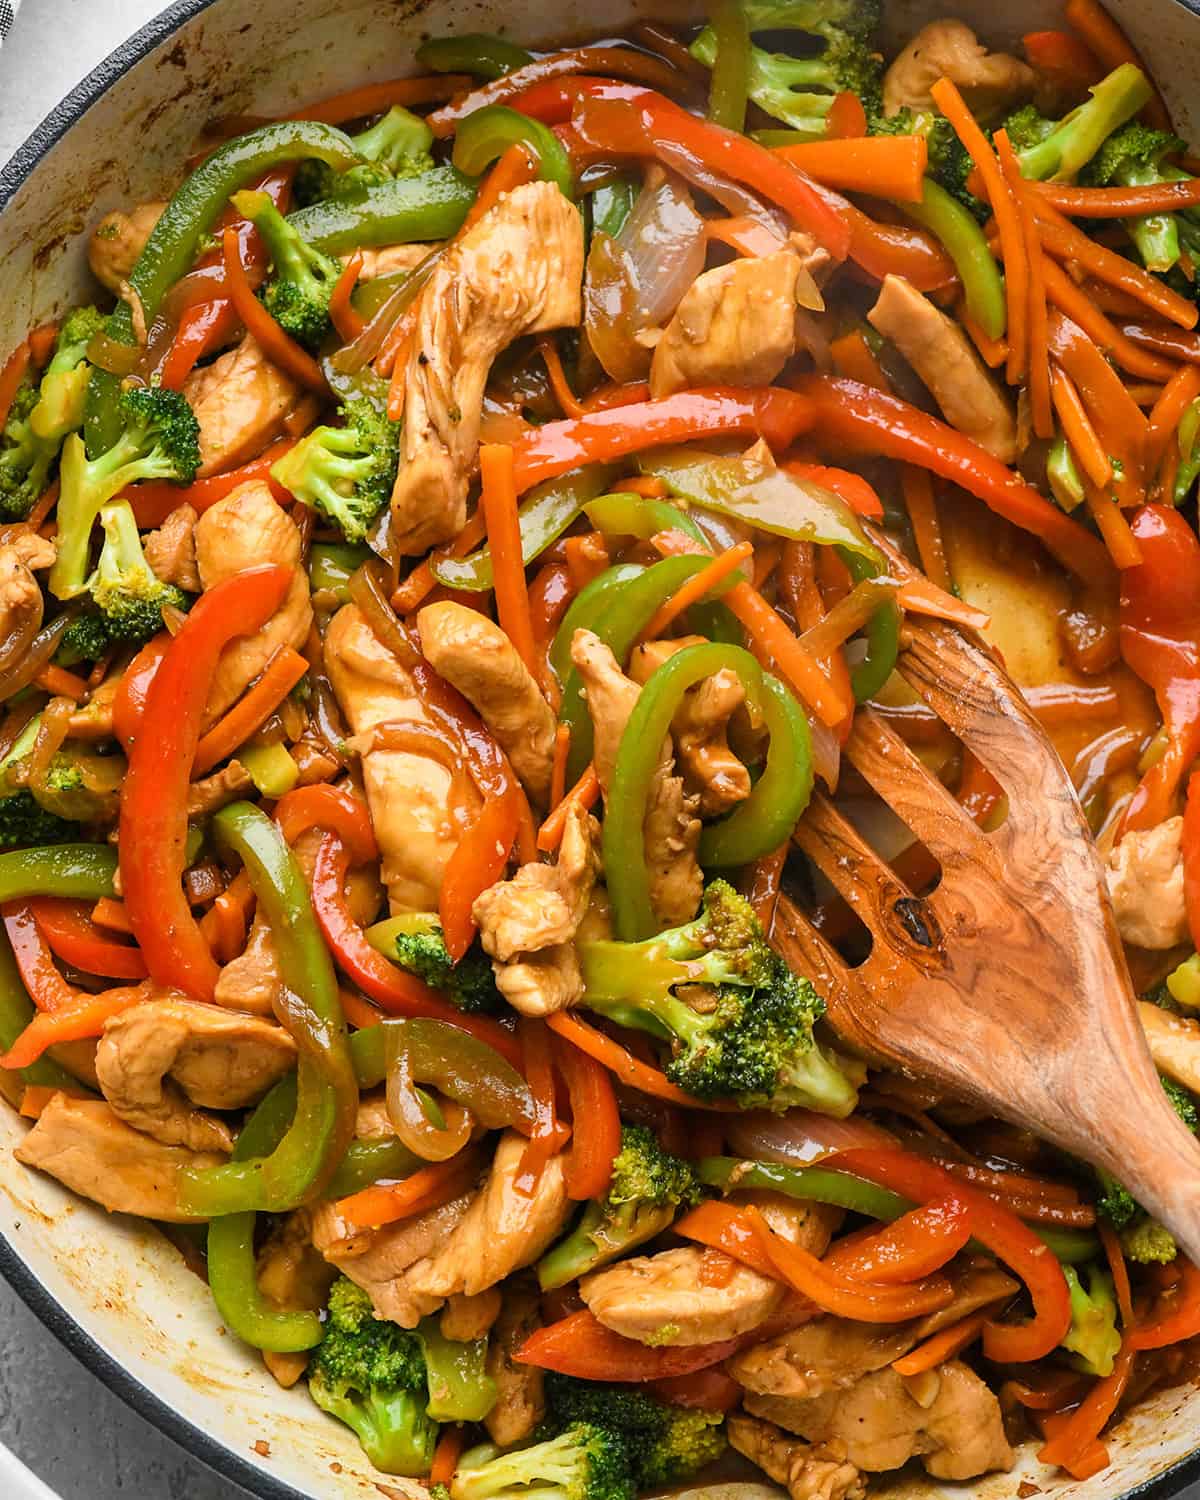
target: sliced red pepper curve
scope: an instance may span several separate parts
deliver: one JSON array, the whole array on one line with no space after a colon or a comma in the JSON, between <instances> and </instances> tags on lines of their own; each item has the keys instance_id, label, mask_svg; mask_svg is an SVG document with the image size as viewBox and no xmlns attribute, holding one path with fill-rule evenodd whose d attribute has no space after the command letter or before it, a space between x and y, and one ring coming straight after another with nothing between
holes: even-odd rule
<instances>
[{"instance_id":1,"label":"sliced red pepper curve","mask_svg":"<svg viewBox=\"0 0 1200 1500\"><path fill-rule=\"evenodd\" d=\"M744 1339L736 1338L706 1345L655 1348L621 1336L601 1324L590 1311L584 1310L535 1331L515 1353L515 1361L579 1378L627 1383L642 1383L686 1375L717 1365L740 1349Z\"/></svg>"},{"instance_id":2,"label":"sliced red pepper curve","mask_svg":"<svg viewBox=\"0 0 1200 1500\"><path fill-rule=\"evenodd\" d=\"M90 918L90 903L51 897L39 897L29 903L37 927L54 953L65 962L87 973L107 977L137 981L147 977L146 964L137 948L106 935Z\"/></svg>"},{"instance_id":3,"label":"sliced red pepper curve","mask_svg":"<svg viewBox=\"0 0 1200 1500\"><path fill-rule=\"evenodd\" d=\"M822 441L918 465L954 482L984 502L994 512L1040 538L1060 563L1089 583L1108 585L1114 573L1103 544L980 446L941 421L891 395L855 381L829 376L805 375L795 381L796 389L812 403Z\"/></svg>"},{"instance_id":4,"label":"sliced red pepper curve","mask_svg":"<svg viewBox=\"0 0 1200 1500\"><path fill-rule=\"evenodd\" d=\"M148 688L140 728L133 745L122 791L119 830L120 873L127 916L152 978L203 1001L211 1001L219 969L191 911L182 886L187 830L187 796L190 774L211 683L223 648L234 638L258 631L281 604L293 577L291 568L273 565L240 572L201 595L167 649Z\"/></svg>"},{"instance_id":5,"label":"sliced red pepper curve","mask_svg":"<svg viewBox=\"0 0 1200 1500\"><path fill-rule=\"evenodd\" d=\"M832 1168L847 1170L922 1204L946 1196L960 1199L968 1208L971 1233L1021 1278L1030 1293L1034 1309L1033 1319L1020 1324L989 1323L984 1327L983 1346L986 1358L1001 1363L1029 1362L1044 1357L1059 1345L1071 1324L1070 1293L1059 1262L1035 1233L1012 1214L977 1191L964 1186L935 1164L903 1151L858 1149L840 1153L824 1163Z\"/></svg>"}]
</instances>

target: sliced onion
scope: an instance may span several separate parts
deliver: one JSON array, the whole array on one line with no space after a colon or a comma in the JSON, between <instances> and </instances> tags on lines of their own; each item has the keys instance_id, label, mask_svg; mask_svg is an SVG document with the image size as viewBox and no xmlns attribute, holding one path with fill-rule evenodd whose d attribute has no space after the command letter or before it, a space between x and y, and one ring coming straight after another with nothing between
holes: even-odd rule
<instances>
[{"instance_id":1,"label":"sliced onion","mask_svg":"<svg viewBox=\"0 0 1200 1500\"><path fill-rule=\"evenodd\" d=\"M391 328L413 302L431 275L445 248L439 245L426 256L389 295L356 338L332 356L331 363L340 374L355 374L376 356Z\"/></svg>"},{"instance_id":2,"label":"sliced onion","mask_svg":"<svg viewBox=\"0 0 1200 1500\"><path fill-rule=\"evenodd\" d=\"M584 289L584 326L589 346L610 379L620 385L643 379L649 368L652 352L635 339L637 330L634 289L628 261L613 238L598 231L593 237L588 257Z\"/></svg>"},{"instance_id":3,"label":"sliced onion","mask_svg":"<svg viewBox=\"0 0 1200 1500\"><path fill-rule=\"evenodd\" d=\"M790 227L785 216L742 185L712 172L690 153L662 139L655 142L656 155L662 162L715 200L733 217L747 217L767 228L781 241L786 239Z\"/></svg>"},{"instance_id":4,"label":"sliced onion","mask_svg":"<svg viewBox=\"0 0 1200 1500\"><path fill-rule=\"evenodd\" d=\"M433 1162L445 1161L456 1155L469 1141L473 1126L471 1114L459 1104L443 1100L440 1106L446 1124L440 1128L429 1118L412 1076L407 1047L401 1045L394 1048L388 1069L386 1085L387 1114L402 1143L425 1160Z\"/></svg>"},{"instance_id":5,"label":"sliced onion","mask_svg":"<svg viewBox=\"0 0 1200 1500\"><path fill-rule=\"evenodd\" d=\"M62 636L78 612L78 608L68 607L34 637L25 655L8 668L0 672L0 702L5 702L30 683L50 660L56 649Z\"/></svg>"},{"instance_id":6,"label":"sliced onion","mask_svg":"<svg viewBox=\"0 0 1200 1500\"><path fill-rule=\"evenodd\" d=\"M809 717L814 772L831 794L837 791L840 773L840 743L833 731L813 713Z\"/></svg>"},{"instance_id":7,"label":"sliced onion","mask_svg":"<svg viewBox=\"0 0 1200 1500\"><path fill-rule=\"evenodd\" d=\"M797 1108L778 1116L761 1110L738 1116L730 1116L726 1132L729 1143L735 1152L746 1158L802 1167L843 1151L896 1146L896 1137L878 1126L857 1116L838 1120L811 1110Z\"/></svg>"},{"instance_id":8,"label":"sliced onion","mask_svg":"<svg viewBox=\"0 0 1200 1500\"><path fill-rule=\"evenodd\" d=\"M351 575L347 587L353 601L362 611L374 635L397 659L404 667L411 669L419 659L390 603L387 589L381 576L383 565L375 560L367 560Z\"/></svg>"}]
</instances>

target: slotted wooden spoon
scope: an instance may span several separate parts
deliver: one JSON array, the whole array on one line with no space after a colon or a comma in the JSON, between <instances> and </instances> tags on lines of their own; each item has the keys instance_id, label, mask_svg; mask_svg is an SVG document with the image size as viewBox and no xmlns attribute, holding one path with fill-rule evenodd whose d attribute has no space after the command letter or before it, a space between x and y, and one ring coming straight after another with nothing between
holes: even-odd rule
<instances>
[{"instance_id":1,"label":"slotted wooden spoon","mask_svg":"<svg viewBox=\"0 0 1200 1500\"><path fill-rule=\"evenodd\" d=\"M1144 1040L1099 858L1067 771L1015 685L983 647L949 625L907 618L898 669L916 692L997 779L1008 796L1008 817L1000 828L986 835L889 726L869 709L860 710L844 754L941 864L942 882L925 898L908 889L827 797L817 793L797 831L795 840L870 931L874 947L861 967L850 967L786 896L780 900L773 938L785 956L825 994L833 1028L869 1058L923 1077L1113 1173L1145 1208L1168 1227L1194 1260L1200 1255L1200 1143L1178 1119L1160 1084ZM888 548L894 574L911 572Z\"/></svg>"}]
</instances>

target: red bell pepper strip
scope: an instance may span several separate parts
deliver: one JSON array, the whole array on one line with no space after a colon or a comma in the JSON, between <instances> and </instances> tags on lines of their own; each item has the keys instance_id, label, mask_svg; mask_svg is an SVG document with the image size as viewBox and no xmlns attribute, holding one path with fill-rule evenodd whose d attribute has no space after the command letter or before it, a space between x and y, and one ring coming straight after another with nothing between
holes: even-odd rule
<instances>
[{"instance_id":1,"label":"red bell pepper strip","mask_svg":"<svg viewBox=\"0 0 1200 1500\"><path fill-rule=\"evenodd\" d=\"M542 1019L522 1016L517 1023L522 1052L523 1072L529 1086L534 1108L532 1129L522 1155L514 1185L515 1191L529 1198L535 1191L545 1166L561 1147L566 1131L557 1120L555 1070L552 1046L553 1038Z\"/></svg>"},{"instance_id":2,"label":"red bell pepper strip","mask_svg":"<svg viewBox=\"0 0 1200 1500\"><path fill-rule=\"evenodd\" d=\"M377 844L367 804L347 788L323 783L296 788L287 793L276 803L273 815L287 843L292 844L304 833L315 829L336 832L345 846L350 864L366 863L379 857Z\"/></svg>"},{"instance_id":3,"label":"red bell pepper strip","mask_svg":"<svg viewBox=\"0 0 1200 1500\"><path fill-rule=\"evenodd\" d=\"M5 902L1 908L4 924L24 986L37 1009L45 1013L55 1012L71 1005L82 992L67 983L55 964L48 943L36 923L32 902L14 901Z\"/></svg>"},{"instance_id":4,"label":"red bell pepper strip","mask_svg":"<svg viewBox=\"0 0 1200 1500\"><path fill-rule=\"evenodd\" d=\"M949 1196L959 1199L968 1207L971 1233L1023 1280L1033 1301L1034 1318L1021 1324L987 1323L982 1344L987 1358L1000 1363L1026 1362L1041 1358L1057 1347L1071 1325L1070 1293L1059 1263L1035 1233L1014 1215L974 1189L964 1186L937 1165L904 1151L855 1149L833 1156L825 1165L854 1173L919 1203Z\"/></svg>"},{"instance_id":5,"label":"red bell pepper strip","mask_svg":"<svg viewBox=\"0 0 1200 1500\"><path fill-rule=\"evenodd\" d=\"M753 389L718 388L700 389L611 409L593 411L580 418L547 423L515 438L512 444L518 492L587 463L614 461L650 447L690 441L705 436L740 436L765 439L772 449L781 453L814 424L814 408L805 398L783 389L770 387Z\"/></svg>"},{"instance_id":6,"label":"red bell pepper strip","mask_svg":"<svg viewBox=\"0 0 1200 1500\"><path fill-rule=\"evenodd\" d=\"M824 1264L862 1280L889 1285L910 1282L929 1275L944 1266L966 1245L971 1233L968 1207L960 1196L946 1195L910 1211L882 1229L869 1231L864 1238L852 1237L837 1243L825 1258Z\"/></svg>"},{"instance_id":7,"label":"red bell pepper strip","mask_svg":"<svg viewBox=\"0 0 1200 1500\"><path fill-rule=\"evenodd\" d=\"M1182 847L1185 903L1189 927L1194 947L1200 950L1200 773L1193 772L1188 783L1182 832Z\"/></svg>"},{"instance_id":8,"label":"red bell pepper strip","mask_svg":"<svg viewBox=\"0 0 1200 1500\"><path fill-rule=\"evenodd\" d=\"M795 388L812 403L815 415L814 425L826 442L918 465L961 486L1011 523L1038 536L1062 565L1089 582L1104 583L1112 579L1113 571L1103 544L973 441L941 421L891 395L857 382L829 376L808 375L798 378Z\"/></svg>"},{"instance_id":9,"label":"red bell pepper strip","mask_svg":"<svg viewBox=\"0 0 1200 1500\"><path fill-rule=\"evenodd\" d=\"M1166 752L1142 779L1126 811L1121 832L1154 827L1170 815L1181 780L1200 750L1200 543L1189 524L1171 507L1156 504L1142 507L1134 515L1130 526L1142 552L1142 564L1121 571L1120 638L1123 659L1153 690L1169 737Z\"/></svg>"},{"instance_id":10,"label":"red bell pepper strip","mask_svg":"<svg viewBox=\"0 0 1200 1500\"><path fill-rule=\"evenodd\" d=\"M1085 42L1070 32L1055 30L1043 30L1026 34L1021 40L1030 65L1074 104L1082 103L1088 90L1102 78L1106 70Z\"/></svg>"},{"instance_id":11,"label":"red bell pepper strip","mask_svg":"<svg viewBox=\"0 0 1200 1500\"><path fill-rule=\"evenodd\" d=\"M1179 1280L1162 1299L1163 1314L1153 1322L1134 1329L1127 1336L1127 1344L1136 1351L1157 1349L1195 1337L1200 1331L1200 1270L1185 1257L1180 1256L1177 1263L1181 1273Z\"/></svg>"},{"instance_id":12,"label":"red bell pepper strip","mask_svg":"<svg viewBox=\"0 0 1200 1500\"><path fill-rule=\"evenodd\" d=\"M106 977L136 981L147 977L146 964L137 948L104 935L91 919L89 903L54 897L39 897L30 901L29 905L38 929L56 956L83 972Z\"/></svg>"},{"instance_id":13,"label":"red bell pepper strip","mask_svg":"<svg viewBox=\"0 0 1200 1500\"><path fill-rule=\"evenodd\" d=\"M235 469L181 486L165 482L151 481L132 486L121 495L131 504L140 529L159 526L174 509L183 504L191 505L198 513L202 513L245 483L256 481L267 481L277 502L288 507L292 502L292 495L270 478L270 471L274 464L295 446L296 438L282 438L271 444L259 457Z\"/></svg>"},{"instance_id":14,"label":"red bell pepper strip","mask_svg":"<svg viewBox=\"0 0 1200 1500\"><path fill-rule=\"evenodd\" d=\"M849 470L796 460L788 460L780 466L789 473L822 486L836 494L858 515L875 520L882 519L884 514L883 504L873 487L861 475Z\"/></svg>"},{"instance_id":15,"label":"red bell pepper strip","mask_svg":"<svg viewBox=\"0 0 1200 1500\"><path fill-rule=\"evenodd\" d=\"M29 339L25 338L8 357L0 371L0 427L7 423L10 408L31 361L31 351Z\"/></svg>"},{"instance_id":16,"label":"red bell pepper strip","mask_svg":"<svg viewBox=\"0 0 1200 1500\"><path fill-rule=\"evenodd\" d=\"M584 1379L632 1383L641 1383L686 1375L721 1363L740 1348L743 1340L736 1338L710 1344L674 1347L652 1347L619 1335L603 1325L586 1309L535 1331L514 1354L515 1361Z\"/></svg>"},{"instance_id":17,"label":"red bell pepper strip","mask_svg":"<svg viewBox=\"0 0 1200 1500\"><path fill-rule=\"evenodd\" d=\"M737 1206L717 1200L709 1200L701 1204L676 1221L672 1228L673 1234L717 1250L771 1280L781 1280L780 1272L760 1241L754 1226Z\"/></svg>"},{"instance_id":18,"label":"red bell pepper strip","mask_svg":"<svg viewBox=\"0 0 1200 1500\"><path fill-rule=\"evenodd\" d=\"M293 577L291 568L273 565L240 572L201 595L167 649L148 688L140 727L133 744L122 792L119 831L120 871L126 910L151 977L201 1000L211 1000L219 970L183 892L188 786L208 694L222 650L234 638L256 632L280 606Z\"/></svg>"},{"instance_id":19,"label":"red bell pepper strip","mask_svg":"<svg viewBox=\"0 0 1200 1500\"><path fill-rule=\"evenodd\" d=\"M113 727L117 739L128 753L135 742L145 708L147 693L173 638L164 630L147 642L132 660L121 677L113 702Z\"/></svg>"},{"instance_id":20,"label":"red bell pepper strip","mask_svg":"<svg viewBox=\"0 0 1200 1500\"><path fill-rule=\"evenodd\" d=\"M573 1134L570 1153L566 1162L567 1196L574 1201L600 1200L606 1194L611 1182L613 1163L621 1148L621 1124L616 1097L608 1070L601 1064L556 1034L554 1051L558 1069L566 1085L571 1109Z\"/></svg>"},{"instance_id":21,"label":"red bell pepper strip","mask_svg":"<svg viewBox=\"0 0 1200 1500\"><path fill-rule=\"evenodd\" d=\"M231 302L224 298L216 298L208 301L196 303L185 309L181 316L176 334L161 368L161 384L165 389L180 390L199 359L220 343L228 341L236 333L239 320Z\"/></svg>"}]
</instances>

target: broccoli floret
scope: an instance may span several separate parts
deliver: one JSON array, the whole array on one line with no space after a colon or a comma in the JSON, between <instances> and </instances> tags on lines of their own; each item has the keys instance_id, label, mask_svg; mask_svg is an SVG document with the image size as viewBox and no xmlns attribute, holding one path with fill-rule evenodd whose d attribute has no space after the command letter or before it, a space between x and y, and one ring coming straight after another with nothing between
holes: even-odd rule
<instances>
[{"instance_id":1,"label":"broccoli floret","mask_svg":"<svg viewBox=\"0 0 1200 1500\"><path fill-rule=\"evenodd\" d=\"M990 215L990 208L968 190L966 183L974 164L948 120L939 114L923 111L915 111L906 107L893 116L873 115L869 120L870 135L921 136L926 140L928 148L927 175L982 222Z\"/></svg>"},{"instance_id":2,"label":"broccoli floret","mask_svg":"<svg viewBox=\"0 0 1200 1500\"><path fill-rule=\"evenodd\" d=\"M1179 1250L1172 1232L1143 1212L1136 1219L1120 1231L1120 1240L1123 1252L1127 1259L1139 1264L1168 1263L1174 1260Z\"/></svg>"},{"instance_id":3,"label":"broccoli floret","mask_svg":"<svg viewBox=\"0 0 1200 1500\"><path fill-rule=\"evenodd\" d=\"M1176 1113L1190 1131L1196 1132L1200 1127L1200 1117L1195 1100L1189 1091L1170 1078L1161 1076L1162 1085Z\"/></svg>"},{"instance_id":4,"label":"broccoli floret","mask_svg":"<svg viewBox=\"0 0 1200 1500\"><path fill-rule=\"evenodd\" d=\"M393 179L420 175L435 166L432 154L433 133L425 120L400 106L395 106L372 126L351 138L360 159L356 165L340 172L324 163L313 160L301 163L295 178L294 195L298 204L304 206L327 199L352 200L369 188Z\"/></svg>"},{"instance_id":5,"label":"broccoli floret","mask_svg":"<svg viewBox=\"0 0 1200 1500\"><path fill-rule=\"evenodd\" d=\"M837 93L852 92L861 100L869 116L878 112L881 100L882 60L870 43L880 16L879 0L745 0L744 6L750 31L801 32L806 48L814 41L821 43L819 54L801 57L770 52L752 43L748 87L749 95L767 114L817 139L825 135L829 110ZM716 60L717 42L713 29L705 26L691 46L692 55L710 68Z\"/></svg>"},{"instance_id":6,"label":"broccoli floret","mask_svg":"<svg viewBox=\"0 0 1200 1500\"><path fill-rule=\"evenodd\" d=\"M340 409L344 427L318 426L273 466L271 476L298 500L318 512L328 523L339 528L348 542L361 542L389 501L399 461L399 425L375 410L369 401L360 398L348 400Z\"/></svg>"},{"instance_id":7,"label":"broccoli floret","mask_svg":"<svg viewBox=\"0 0 1200 1500\"><path fill-rule=\"evenodd\" d=\"M57 557L49 576L50 591L60 599L74 598L88 588L87 566L92 528L102 508L128 485L151 479L190 482L200 462L198 423L186 399L178 392L158 388L138 387L123 391L119 403L124 426L120 437L103 455L89 460L82 438L76 432L67 438L62 451L60 492L57 508Z\"/></svg>"},{"instance_id":8,"label":"broccoli floret","mask_svg":"<svg viewBox=\"0 0 1200 1500\"><path fill-rule=\"evenodd\" d=\"M105 537L97 568L87 584L112 639L137 644L148 639L162 628L162 610L167 604L182 609L188 604L187 595L176 586L161 581L146 562L133 510L127 500L115 500L101 507L100 518Z\"/></svg>"},{"instance_id":9,"label":"broccoli floret","mask_svg":"<svg viewBox=\"0 0 1200 1500\"><path fill-rule=\"evenodd\" d=\"M671 1081L700 1099L731 1098L744 1108L764 1107L779 1111L801 1105L841 1117L852 1112L857 1090L835 1061L814 1040L813 1025L824 1012L824 1003L807 980L797 977L769 947L751 906L723 880L708 885L701 914L692 922L640 942L598 941L579 945L585 988L582 1004L621 1025L646 1031L671 1047L665 1070Z\"/></svg>"},{"instance_id":10,"label":"broccoli floret","mask_svg":"<svg viewBox=\"0 0 1200 1500\"><path fill-rule=\"evenodd\" d=\"M1095 1171L1098 1187L1096 1213L1117 1230L1123 1231L1131 1226L1142 1211L1130 1193L1105 1169L1097 1167ZM1200 1112L1192 1095L1186 1089L1161 1074L1160 1081L1175 1111L1191 1131L1196 1131L1200 1126Z\"/></svg>"},{"instance_id":11,"label":"broccoli floret","mask_svg":"<svg viewBox=\"0 0 1200 1500\"><path fill-rule=\"evenodd\" d=\"M69 625L61 638L54 659L56 664L68 669L82 662L94 662L103 655L111 643L112 638L104 619L96 613L78 615Z\"/></svg>"},{"instance_id":12,"label":"broccoli floret","mask_svg":"<svg viewBox=\"0 0 1200 1500\"><path fill-rule=\"evenodd\" d=\"M1003 124L1025 179L1058 180L1073 178L1097 153L1107 138L1142 109L1153 94L1145 75L1133 63L1122 64L1089 90L1090 98L1059 121L1045 119L1032 104L1022 107L1007 118Z\"/></svg>"},{"instance_id":13,"label":"broccoli floret","mask_svg":"<svg viewBox=\"0 0 1200 1500\"><path fill-rule=\"evenodd\" d=\"M1120 1347L1121 1337L1116 1326L1116 1302L1113 1282L1110 1275L1096 1266L1084 1267L1088 1282L1086 1291L1074 1267L1062 1266L1070 1291L1071 1325L1061 1345L1076 1356L1074 1364L1085 1373L1103 1377L1112 1373L1114 1359Z\"/></svg>"},{"instance_id":14,"label":"broccoli floret","mask_svg":"<svg viewBox=\"0 0 1200 1500\"><path fill-rule=\"evenodd\" d=\"M369 1460L383 1472L408 1476L428 1475L439 1427L426 1413L427 1397L425 1363L419 1338L395 1324L375 1318L369 1295L343 1276L331 1288L324 1338L313 1354L309 1375L309 1390L318 1405L354 1430Z\"/></svg>"},{"instance_id":15,"label":"broccoli floret","mask_svg":"<svg viewBox=\"0 0 1200 1500\"><path fill-rule=\"evenodd\" d=\"M343 269L340 262L309 245L264 192L247 190L232 195L233 206L258 229L270 256L272 271L260 294L265 307L287 334L310 350L315 350L330 329L329 306L331 296Z\"/></svg>"},{"instance_id":16,"label":"broccoli floret","mask_svg":"<svg viewBox=\"0 0 1200 1500\"><path fill-rule=\"evenodd\" d=\"M1167 156L1187 149L1184 142L1173 134L1153 129L1135 119L1109 137L1082 175L1084 181L1097 186L1143 186L1157 183L1190 180L1190 174L1164 161ZM1178 264L1184 251L1194 260L1200 255L1200 217L1192 209L1178 213L1162 213L1127 219L1124 223L1147 269L1163 274Z\"/></svg>"},{"instance_id":17,"label":"broccoli floret","mask_svg":"<svg viewBox=\"0 0 1200 1500\"><path fill-rule=\"evenodd\" d=\"M13 770L19 762L31 753L40 727L41 715L36 715L24 728L0 763L0 848L34 846L62 842L79 836L78 826L42 808L29 790L18 784L13 775Z\"/></svg>"},{"instance_id":18,"label":"broccoli floret","mask_svg":"<svg viewBox=\"0 0 1200 1500\"><path fill-rule=\"evenodd\" d=\"M491 1013L501 1008L501 1002L491 962L477 940L456 964L450 959L438 917L431 913L417 913L389 922L396 961L431 987L445 993L459 1010L468 1013Z\"/></svg>"},{"instance_id":19,"label":"broccoli floret","mask_svg":"<svg viewBox=\"0 0 1200 1500\"><path fill-rule=\"evenodd\" d=\"M415 1333L423 1351L428 1398L425 1415L439 1422L482 1421L496 1402L497 1385L485 1368L488 1349L487 1337L467 1342L449 1340L441 1333L439 1317L435 1315L422 1321Z\"/></svg>"},{"instance_id":20,"label":"broccoli floret","mask_svg":"<svg viewBox=\"0 0 1200 1500\"><path fill-rule=\"evenodd\" d=\"M636 1490L626 1445L617 1434L593 1424L575 1423L555 1437L504 1454L491 1444L480 1445L463 1455L450 1486L451 1500L494 1500L494 1496L514 1500L526 1494L533 1500L633 1500Z\"/></svg>"},{"instance_id":21,"label":"broccoli floret","mask_svg":"<svg viewBox=\"0 0 1200 1500\"><path fill-rule=\"evenodd\" d=\"M690 1164L665 1152L650 1129L630 1124L622 1127L621 1148L613 1163L612 1179L606 1197L586 1205L576 1227L538 1262L536 1270L543 1291L559 1287L611 1261L668 1228L681 1208L694 1206L699 1196L698 1180Z\"/></svg>"},{"instance_id":22,"label":"broccoli floret","mask_svg":"<svg viewBox=\"0 0 1200 1500\"><path fill-rule=\"evenodd\" d=\"M666 1405L636 1387L603 1384L551 1373L546 1376L547 1427L551 1430L578 1422L589 1423L617 1433L626 1444L638 1490L684 1482L721 1456L726 1448L722 1412Z\"/></svg>"}]
</instances>

